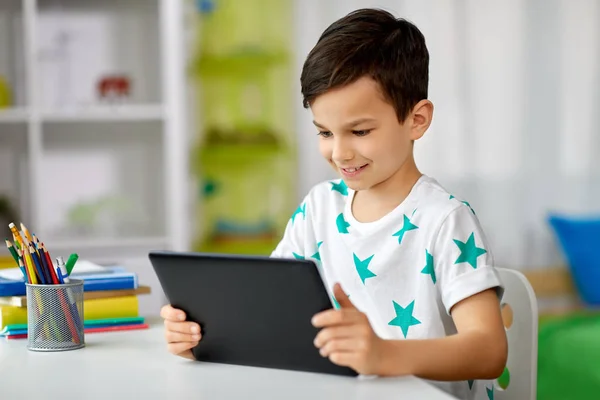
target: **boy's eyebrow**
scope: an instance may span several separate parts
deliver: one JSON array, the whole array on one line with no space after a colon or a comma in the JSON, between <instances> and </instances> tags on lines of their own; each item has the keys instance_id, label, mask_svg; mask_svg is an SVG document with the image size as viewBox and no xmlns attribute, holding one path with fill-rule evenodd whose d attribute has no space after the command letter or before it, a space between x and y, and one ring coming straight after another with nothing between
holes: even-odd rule
<instances>
[{"instance_id":1,"label":"boy's eyebrow","mask_svg":"<svg viewBox=\"0 0 600 400\"><path fill-rule=\"evenodd\" d=\"M376 120L372 118L360 118L349 122L345 124L345 128L351 128L363 123L370 122L375 122ZM324 126L313 120L313 124L317 127L323 129L328 129L324 127Z\"/></svg>"},{"instance_id":2,"label":"boy's eyebrow","mask_svg":"<svg viewBox=\"0 0 600 400\"><path fill-rule=\"evenodd\" d=\"M315 126L321 129L327 129L324 126L313 120L314 121L312 121Z\"/></svg>"}]
</instances>

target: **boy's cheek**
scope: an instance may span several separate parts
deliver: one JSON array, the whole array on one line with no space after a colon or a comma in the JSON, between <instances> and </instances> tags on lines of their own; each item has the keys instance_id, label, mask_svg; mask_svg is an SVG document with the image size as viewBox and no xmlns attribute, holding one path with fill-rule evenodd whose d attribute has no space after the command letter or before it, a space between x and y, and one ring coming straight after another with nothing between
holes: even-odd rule
<instances>
[{"instance_id":1,"label":"boy's cheek","mask_svg":"<svg viewBox=\"0 0 600 400\"><path fill-rule=\"evenodd\" d=\"M330 163L332 163L332 151L331 146L324 141L319 139L319 151L323 158L324 158Z\"/></svg>"}]
</instances>

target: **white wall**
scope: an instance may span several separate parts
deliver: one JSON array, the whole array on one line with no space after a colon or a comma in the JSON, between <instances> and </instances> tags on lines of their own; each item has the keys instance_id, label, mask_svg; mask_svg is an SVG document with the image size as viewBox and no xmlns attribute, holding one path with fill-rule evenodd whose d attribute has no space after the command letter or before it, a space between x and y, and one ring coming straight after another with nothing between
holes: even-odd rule
<instances>
[{"instance_id":1,"label":"white wall","mask_svg":"<svg viewBox=\"0 0 600 400\"><path fill-rule=\"evenodd\" d=\"M501 2L474 0L459 1L441 0L402 1L340 0L297 0L296 8L297 77L307 54L323 30L336 19L355 9L365 7L382 7L413 22L424 32L430 53L430 98L435 105L434 122L424 138L416 144L416 159L422 171L437 178L448 190L472 204L488 234L498 264L521 268L562 264L564 260L546 220L550 211L600 215L600 137L596 128L600 122L600 73L600 3L593 0L513 0ZM302 109L298 87L298 131L300 147L299 197L315 183L333 177L333 173L318 154L309 112Z\"/></svg>"},{"instance_id":2,"label":"white wall","mask_svg":"<svg viewBox=\"0 0 600 400\"><path fill-rule=\"evenodd\" d=\"M312 117L310 111L303 108L300 90L300 75L304 61L310 50L316 43L321 33L333 20L328 12L324 12L324 2L317 0L295 0L294 5L294 42L296 58L294 75L295 83L295 105L297 118L296 123L298 138L298 147L299 155L297 201L301 200L315 184L327 179L335 178L335 174L331 167L326 163L318 152L316 131L312 121Z\"/></svg>"}]
</instances>

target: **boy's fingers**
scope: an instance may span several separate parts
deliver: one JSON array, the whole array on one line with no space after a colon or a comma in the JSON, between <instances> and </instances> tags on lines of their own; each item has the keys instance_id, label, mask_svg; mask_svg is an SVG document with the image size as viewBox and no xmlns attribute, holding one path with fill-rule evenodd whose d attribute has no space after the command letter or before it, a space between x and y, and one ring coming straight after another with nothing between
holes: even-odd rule
<instances>
[{"instance_id":1,"label":"boy's fingers","mask_svg":"<svg viewBox=\"0 0 600 400\"><path fill-rule=\"evenodd\" d=\"M168 343L197 343L201 338L201 334L193 334L183 333L172 331L165 331L165 337Z\"/></svg>"},{"instance_id":2,"label":"boy's fingers","mask_svg":"<svg viewBox=\"0 0 600 400\"><path fill-rule=\"evenodd\" d=\"M350 352L333 352L333 353L329 355L329 360L336 365L350 367L354 364L356 360L356 356L354 353Z\"/></svg>"},{"instance_id":3,"label":"boy's fingers","mask_svg":"<svg viewBox=\"0 0 600 400\"><path fill-rule=\"evenodd\" d=\"M340 284L336 282L333 288L334 295L341 308L350 308L354 309L356 308L350 300L346 293L343 290Z\"/></svg>"},{"instance_id":4,"label":"boy's fingers","mask_svg":"<svg viewBox=\"0 0 600 400\"><path fill-rule=\"evenodd\" d=\"M197 334L201 333L201 329L199 325L193 322L175 322L168 320L164 320L165 329L168 331L178 332L188 334Z\"/></svg>"},{"instance_id":5,"label":"boy's fingers","mask_svg":"<svg viewBox=\"0 0 600 400\"><path fill-rule=\"evenodd\" d=\"M349 309L345 309L335 310L333 309L327 310L317 314L312 318L312 322L313 326L318 327L322 327L334 325L342 325L351 324L358 321L359 315L355 309Z\"/></svg>"},{"instance_id":6,"label":"boy's fingers","mask_svg":"<svg viewBox=\"0 0 600 400\"><path fill-rule=\"evenodd\" d=\"M344 338L348 338L356 336L356 329L352 326L342 325L323 329L317 334L315 338L314 343L316 347L322 347L328 342L332 340Z\"/></svg>"},{"instance_id":7,"label":"boy's fingers","mask_svg":"<svg viewBox=\"0 0 600 400\"><path fill-rule=\"evenodd\" d=\"M345 339L336 339L329 342L324 346L320 350L320 354L324 357L329 357L331 354L341 352L346 352L350 353L356 350L357 345L356 344L356 340L347 338Z\"/></svg>"},{"instance_id":8,"label":"boy's fingers","mask_svg":"<svg viewBox=\"0 0 600 400\"><path fill-rule=\"evenodd\" d=\"M191 359L194 359L192 352L191 353L191 348L195 347L199 342L193 343L185 342L183 343L176 343L168 344L168 350L170 353Z\"/></svg>"},{"instance_id":9,"label":"boy's fingers","mask_svg":"<svg viewBox=\"0 0 600 400\"><path fill-rule=\"evenodd\" d=\"M160 314L163 319L174 321L184 321L186 317L184 311L173 308L171 305L166 305L161 308L161 312Z\"/></svg>"}]
</instances>

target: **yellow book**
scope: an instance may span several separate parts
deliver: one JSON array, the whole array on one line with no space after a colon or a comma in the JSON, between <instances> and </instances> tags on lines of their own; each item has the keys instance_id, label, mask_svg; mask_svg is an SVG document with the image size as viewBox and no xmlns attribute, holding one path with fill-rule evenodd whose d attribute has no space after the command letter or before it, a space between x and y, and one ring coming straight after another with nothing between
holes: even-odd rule
<instances>
[{"instance_id":1,"label":"yellow book","mask_svg":"<svg viewBox=\"0 0 600 400\"><path fill-rule=\"evenodd\" d=\"M27 308L22 307L8 306L0 306L0 330L3 329L7 325L18 324L22 324L27 323Z\"/></svg>"},{"instance_id":2,"label":"yellow book","mask_svg":"<svg viewBox=\"0 0 600 400\"><path fill-rule=\"evenodd\" d=\"M84 320L90 320L116 318L133 317L137 317L139 312L139 304L137 296L119 296L121 297L116 297L100 299L94 299L84 300Z\"/></svg>"},{"instance_id":3,"label":"yellow book","mask_svg":"<svg viewBox=\"0 0 600 400\"><path fill-rule=\"evenodd\" d=\"M119 297L92 299L84 300L84 320L91 320L130 317L137 317L139 313L139 304L137 296L121 296ZM27 324L27 307L5 306L0 306L0 330L4 329L5 325L22 324Z\"/></svg>"},{"instance_id":4,"label":"yellow book","mask_svg":"<svg viewBox=\"0 0 600 400\"><path fill-rule=\"evenodd\" d=\"M84 291L84 301L92 299L107 298L147 294L151 294L151 288L148 286L141 285L136 289L124 289L110 290L88 291ZM0 297L0 307L5 305L10 306L27 307L26 296L7 296L5 297Z\"/></svg>"},{"instance_id":5,"label":"yellow book","mask_svg":"<svg viewBox=\"0 0 600 400\"><path fill-rule=\"evenodd\" d=\"M1 257L0 255L0 269L2 269L15 268L17 265L14 259L10 256L6 256L2 255Z\"/></svg>"}]
</instances>

